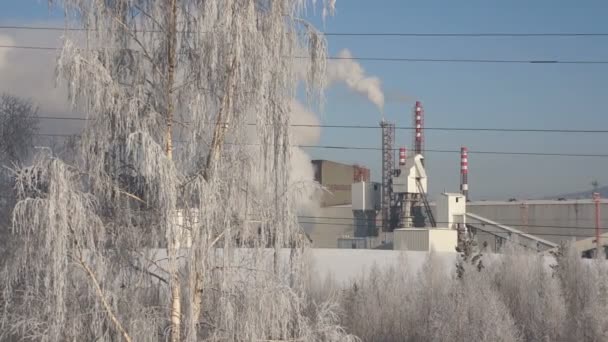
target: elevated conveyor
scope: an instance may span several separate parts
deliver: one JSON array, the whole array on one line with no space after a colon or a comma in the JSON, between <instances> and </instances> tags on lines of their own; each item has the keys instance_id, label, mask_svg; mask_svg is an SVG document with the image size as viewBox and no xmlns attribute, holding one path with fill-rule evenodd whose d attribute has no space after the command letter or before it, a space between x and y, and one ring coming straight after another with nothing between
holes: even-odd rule
<instances>
[{"instance_id":1,"label":"elevated conveyor","mask_svg":"<svg viewBox=\"0 0 608 342\"><path fill-rule=\"evenodd\" d=\"M504 243L509 240L523 246L540 252L557 247L558 245L552 242L522 231L499 223L472 213L466 213L466 224L470 230L476 230L476 236L479 243L482 244L485 242L490 250L495 252L499 251Z\"/></svg>"}]
</instances>

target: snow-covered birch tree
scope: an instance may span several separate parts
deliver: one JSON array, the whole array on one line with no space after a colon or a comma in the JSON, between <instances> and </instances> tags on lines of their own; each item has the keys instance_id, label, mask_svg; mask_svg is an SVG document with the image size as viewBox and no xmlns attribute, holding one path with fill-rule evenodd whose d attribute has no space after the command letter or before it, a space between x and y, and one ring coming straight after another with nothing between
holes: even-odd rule
<instances>
[{"instance_id":1,"label":"snow-covered birch tree","mask_svg":"<svg viewBox=\"0 0 608 342\"><path fill-rule=\"evenodd\" d=\"M15 203L15 195L12 189L13 181L10 168L24 163L32 156L39 124L39 120L37 116L38 109L31 101L7 94L0 94L0 101L0 260L9 258L7 253L12 253L15 246L11 245L12 237L9 233L10 219L10 213Z\"/></svg>"},{"instance_id":2,"label":"snow-covered birch tree","mask_svg":"<svg viewBox=\"0 0 608 342\"><path fill-rule=\"evenodd\" d=\"M307 315L307 299L301 285L304 268L302 250L307 244L296 221L294 200L298 188L290 179L290 105L295 96L298 78L304 68L306 92L314 104L323 92L326 49L324 37L301 16L308 7L322 7L323 16L332 13L336 0L242 0L65 0L56 2L65 9L66 28L84 28L80 31L68 30L58 60L58 74L67 85L73 105L84 112L90 120L82 136L78 161L71 165L49 155L40 155L28 172L17 170L17 190L20 200L13 211L13 233L21 238L20 255L4 266L1 337L18 337L26 340L169 341L344 341L350 339L337 324L330 305L318 305L319 310ZM256 142L247 139L246 127L255 124Z\"/></svg>"}]
</instances>

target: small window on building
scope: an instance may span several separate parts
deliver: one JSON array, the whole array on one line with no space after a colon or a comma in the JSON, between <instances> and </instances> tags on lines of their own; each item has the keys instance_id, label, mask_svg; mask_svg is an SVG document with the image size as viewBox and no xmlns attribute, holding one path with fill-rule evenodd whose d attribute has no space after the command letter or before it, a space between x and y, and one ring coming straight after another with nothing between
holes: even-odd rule
<instances>
[{"instance_id":1,"label":"small window on building","mask_svg":"<svg viewBox=\"0 0 608 342\"><path fill-rule=\"evenodd\" d=\"M457 204L459 202L459 198L457 197L455 199Z\"/></svg>"},{"instance_id":2,"label":"small window on building","mask_svg":"<svg viewBox=\"0 0 608 342\"><path fill-rule=\"evenodd\" d=\"M376 184L374 184L374 190L377 191L378 189L378 185Z\"/></svg>"}]
</instances>

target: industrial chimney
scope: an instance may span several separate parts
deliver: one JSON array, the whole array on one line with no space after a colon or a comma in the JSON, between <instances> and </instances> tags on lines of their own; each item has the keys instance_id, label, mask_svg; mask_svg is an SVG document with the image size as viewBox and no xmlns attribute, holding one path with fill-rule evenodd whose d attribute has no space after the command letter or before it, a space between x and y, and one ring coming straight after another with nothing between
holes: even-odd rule
<instances>
[{"instance_id":1,"label":"industrial chimney","mask_svg":"<svg viewBox=\"0 0 608 342\"><path fill-rule=\"evenodd\" d=\"M424 112L420 101L416 101L414 111L414 125L415 129L414 146L414 155L423 154L423 145L424 141L423 130L423 125L424 121L423 118Z\"/></svg>"},{"instance_id":2,"label":"industrial chimney","mask_svg":"<svg viewBox=\"0 0 608 342\"><path fill-rule=\"evenodd\" d=\"M468 149L465 147L461 147L461 166L460 170L461 176L461 192L465 197L467 201L468 199Z\"/></svg>"},{"instance_id":3,"label":"industrial chimney","mask_svg":"<svg viewBox=\"0 0 608 342\"><path fill-rule=\"evenodd\" d=\"M406 163L406 155L407 151L406 148L402 147L399 151L399 164L400 166L404 166Z\"/></svg>"}]
</instances>

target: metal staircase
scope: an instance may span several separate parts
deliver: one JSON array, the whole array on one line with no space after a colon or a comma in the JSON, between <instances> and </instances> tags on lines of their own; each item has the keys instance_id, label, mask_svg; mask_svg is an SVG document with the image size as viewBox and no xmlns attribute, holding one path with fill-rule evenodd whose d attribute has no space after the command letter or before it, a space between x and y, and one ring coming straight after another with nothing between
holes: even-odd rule
<instances>
[{"instance_id":1,"label":"metal staircase","mask_svg":"<svg viewBox=\"0 0 608 342\"><path fill-rule=\"evenodd\" d=\"M419 178L418 179L417 177L416 182L422 201L424 205L426 214L432 227L436 227L436 222L432 212L425 192L421 182Z\"/></svg>"}]
</instances>

